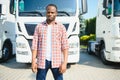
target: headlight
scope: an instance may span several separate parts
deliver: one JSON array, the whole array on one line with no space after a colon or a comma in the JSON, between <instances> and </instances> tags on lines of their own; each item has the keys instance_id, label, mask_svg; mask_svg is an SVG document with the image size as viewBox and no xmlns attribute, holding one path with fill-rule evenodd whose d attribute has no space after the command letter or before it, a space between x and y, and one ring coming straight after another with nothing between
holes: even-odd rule
<instances>
[{"instance_id":1,"label":"headlight","mask_svg":"<svg viewBox=\"0 0 120 80\"><path fill-rule=\"evenodd\" d=\"M17 45L17 48L27 48L26 44L24 43L17 43L16 47Z\"/></svg>"},{"instance_id":2,"label":"headlight","mask_svg":"<svg viewBox=\"0 0 120 80\"><path fill-rule=\"evenodd\" d=\"M78 48L79 43L70 43L69 46L71 48Z\"/></svg>"},{"instance_id":3,"label":"headlight","mask_svg":"<svg viewBox=\"0 0 120 80\"><path fill-rule=\"evenodd\" d=\"M28 55L28 51L17 51L17 54L26 55Z\"/></svg>"},{"instance_id":4,"label":"headlight","mask_svg":"<svg viewBox=\"0 0 120 80\"><path fill-rule=\"evenodd\" d=\"M71 55L78 54L78 51L69 51L69 53L67 54Z\"/></svg>"}]
</instances>

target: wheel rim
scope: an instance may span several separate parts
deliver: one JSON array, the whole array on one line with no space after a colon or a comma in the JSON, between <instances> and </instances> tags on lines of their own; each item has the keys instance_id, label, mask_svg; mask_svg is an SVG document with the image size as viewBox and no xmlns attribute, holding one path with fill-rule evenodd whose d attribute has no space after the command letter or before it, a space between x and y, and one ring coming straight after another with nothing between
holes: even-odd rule
<instances>
[{"instance_id":1,"label":"wheel rim","mask_svg":"<svg viewBox=\"0 0 120 80\"><path fill-rule=\"evenodd\" d=\"M102 49L101 53L102 51L102 56L105 60L105 49Z\"/></svg>"},{"instance_id":2,"label":"wheel rim","mask_svg":"<svg viewBox=\"0 0 120 80\"><path fill-rule=\"evenodd\" d=\"M4 46L3 53L3 60L7 60L9 57L9 49L5 47Z\"/></svg>"},{"instance_id":3,"label":"wheel rim","mask_svg":"<svg viewBox=\"0 0 120 80\"><path fill-rule=\"evenodd\" d=\"M105 59L105 46L103 44L102 47L101 53L103 58Z\"/></svg>"},{"instance_id":4,"label":"wheel rim","mask_svg":"<svg viewBox=\"0 0 120 80\"><path fill-rule=\"evenodd\" d=\"M105 53L105 46L103 44L101 52L101 58L103 63L107 65L108 63L109 65L109 61L106 60Z\"/></svg>"}]
</instances>

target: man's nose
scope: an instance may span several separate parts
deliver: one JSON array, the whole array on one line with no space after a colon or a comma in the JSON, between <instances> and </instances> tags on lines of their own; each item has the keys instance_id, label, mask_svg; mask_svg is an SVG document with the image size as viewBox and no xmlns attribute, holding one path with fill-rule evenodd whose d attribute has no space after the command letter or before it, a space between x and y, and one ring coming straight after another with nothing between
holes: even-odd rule
<instances>
[{"instance_id":1,"label":"man's nose","mask_svg":"<svg viewBox=\"0 0 120 80\"><path fill-rule=\"evenodd\" d=\"M52 15L52 13L49 13L49 15Z\"/></svg>"}]
</instances>

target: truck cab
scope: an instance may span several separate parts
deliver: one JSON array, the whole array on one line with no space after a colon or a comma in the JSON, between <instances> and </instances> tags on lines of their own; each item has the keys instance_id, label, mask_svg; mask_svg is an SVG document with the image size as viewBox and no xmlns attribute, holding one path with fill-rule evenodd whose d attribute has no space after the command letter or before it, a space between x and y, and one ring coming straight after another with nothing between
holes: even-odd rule
<instances>
[{"instance_id":1,"label":"truck cab","mask_svg":"<svg viewBox=\"0 0 120 80\"><path fill-rule=\"evenodd\" d=\"M92 45L95 47L94 50L94 51L90 49L92 49L92 46L88 49L90 53L90 50L92 51L91 52L95 52L95 54L99 55L100 56L102 61L103 61L103 63L107 64L111 62L120 62L120 53L119 55L120 51L120 0L98 0L98 9L96 25L96 39L95 43L91 44Z\"/></svg>"},{"instance_id":2,"label":"truck cab","mask_svg":"<svg viewBox=\"0 0 120 80\"><path fill-rule=\"evenodd\" d=\"M58 8L58 14L56 20L64 25L66 29L68 38L69 40L69 47L70 45L68 60L69 63L74 63L79 61L80 57L79 38L78 36L80 28L79 27L80 22L79 21L79 13L80 15L79 6L79 0L64 0L66 1L60 0L21 0L1 0L0 3L1 7L0 22L0 28L2 35L0 33L0 46L1 52L0 54L2 59L3 53L6 48L4 49L4 45L6 46L8 50L5 52L9 52L11 54L16 54L16 60L17 62L26 63L31 63L32 55L31 49L33 36L36 25L46 20L46 10L45 8L48 4L53 3L51 4L56 4ZM81 14L83 14L87 12L87 4L86 0L81 0L82 7Z\"/></svg>"},{"instance_id":3,"label":"truck cab","mask_svg":"<svg viewBox=\"0 0 120 80\"><path fill-rule=\"evenodd\" d=\"M15 42L16 35L15 32L16 34L15 24L16 26L15 21L15 14L14 13L12 4L14 3L13 0L0 0L0 62L3 61L7 61L11 56L15 54Z\"/></svg>"}]
</instances>

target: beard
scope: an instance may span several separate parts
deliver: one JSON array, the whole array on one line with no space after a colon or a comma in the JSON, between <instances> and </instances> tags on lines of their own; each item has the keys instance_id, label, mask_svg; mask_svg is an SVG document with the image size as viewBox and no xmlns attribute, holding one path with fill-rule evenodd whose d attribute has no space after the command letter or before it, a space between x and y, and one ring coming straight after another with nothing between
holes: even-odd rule
<instances>
[{"instance_id":1,"label":"beard","mask_svg":"<svg viewBox=\"0 0 120 80\"><path fill-rule=\"evenodd\" d=\"M55 21L55 17L47 17L47 21L49 21L50 22Z\"/></svg>"}]
</instances>

